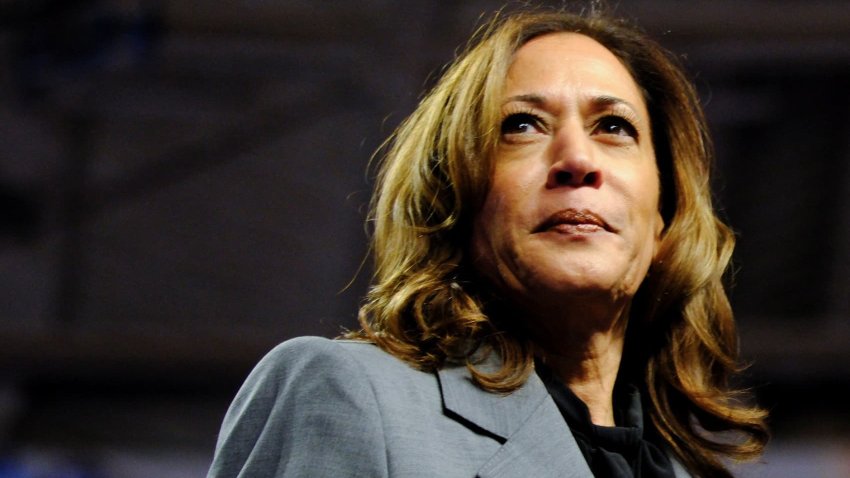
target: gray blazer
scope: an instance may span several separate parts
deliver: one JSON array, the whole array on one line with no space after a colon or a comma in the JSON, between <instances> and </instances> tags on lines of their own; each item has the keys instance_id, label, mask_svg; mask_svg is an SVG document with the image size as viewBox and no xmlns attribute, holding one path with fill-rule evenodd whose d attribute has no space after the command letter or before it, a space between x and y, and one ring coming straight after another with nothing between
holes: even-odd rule
<instances>
[{"instance_id":1,"label":"gray blazer","mask_svg":"<svg viewBox=\"0 0 850 478\"><path fill-rule=\"evenodd\" d=\"M419 371L369 343L303 337L284 342L263 358L246 380L225 416L208 478L253 477L575 477L593 477L588 466L562 416L540 379L533 374L524 386L509 395L492 394L475 387L465 366L447 367L435 374ZM688 476L680 464L674 461L677 477Z\"/></svg>"}]
</instances>

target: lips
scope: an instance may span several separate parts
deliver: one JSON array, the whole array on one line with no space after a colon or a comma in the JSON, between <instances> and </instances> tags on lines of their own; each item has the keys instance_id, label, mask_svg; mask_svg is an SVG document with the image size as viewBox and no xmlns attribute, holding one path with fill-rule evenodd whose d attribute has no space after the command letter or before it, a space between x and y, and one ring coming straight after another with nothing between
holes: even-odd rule
<instances>
[{"instance_id":1,"label":"lips","mask_svg":"<svg viewBox=\"0 0 850 478\"><path fill-rule=\"evenodd\" d=\"M592 232L600 229L610 232L616 232L604 219L592 211L586 210L579 210L570 208L558 211L548 217L532 231L536 233L562 229L566 232Z\"/></svg>"}]
</instances>

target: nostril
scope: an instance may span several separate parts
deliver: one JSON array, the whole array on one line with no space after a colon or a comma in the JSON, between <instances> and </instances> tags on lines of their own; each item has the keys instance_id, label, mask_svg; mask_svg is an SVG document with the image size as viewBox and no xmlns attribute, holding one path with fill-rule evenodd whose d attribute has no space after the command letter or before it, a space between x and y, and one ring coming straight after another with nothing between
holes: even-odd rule
<instances>
[{"instance_id":1,"label":"nostril","mask_svg":"<svg viewBox=\"0 0 850 478\"><path fill-rule=\"evenodd\" d=\"M583 184L588 185L592 185L596 183L598 178L598 173L596 172L589 172L584 176L583 180Z\"/></svg>"},{"instance_id":2,"label":"nostril","mask_svg":"<svg viewBox=\"0 0 850 478\"><path fill-rule=\"evenodd\" d=\"M569 184L572 179L572 173L565 171L560 171L555 174L555 180L557 184L562 185Z\"/></svg>"}]
</instances>

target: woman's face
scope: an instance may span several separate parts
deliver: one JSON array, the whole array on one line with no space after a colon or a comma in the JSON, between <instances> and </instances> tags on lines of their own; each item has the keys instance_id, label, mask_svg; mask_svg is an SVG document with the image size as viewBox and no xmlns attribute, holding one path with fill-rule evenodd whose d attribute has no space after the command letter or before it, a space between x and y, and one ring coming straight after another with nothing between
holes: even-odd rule
<instances>
[{"instance_id":1,"label":"woman's face","mask_svg":"<svg viewBox=\"0 0 850 478\"><path fill-rule=\"evenodd\" d=\"M470 250L476 269L510 300L525 308L558 303L560 299L581 297L619 300L631 298L644 278L659 243L663 224L659 209L659 182L648 112L638 86L621 62L598 42L580 34L558 33L534 38L519 49L509 70L501 100L502 118L500 143L494 155L490 188L483 205L475 217Z\"/></svg>"}]
</instances>

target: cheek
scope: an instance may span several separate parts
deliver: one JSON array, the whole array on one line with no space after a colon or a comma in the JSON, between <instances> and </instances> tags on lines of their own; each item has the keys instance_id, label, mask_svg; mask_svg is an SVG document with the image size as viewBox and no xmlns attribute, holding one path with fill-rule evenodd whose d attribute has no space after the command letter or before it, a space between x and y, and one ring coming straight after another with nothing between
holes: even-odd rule
<instances>
[{"instance_id":1,"label":"cheek","mask_svg":"<svg viewBox=\"0 0 850 478\"><path fill-rule=\"evenodd\" d=\"M631 219L634 229L635 252L637 256L645 256L654 257L660 241L660 236L663 229L663 221L660 210L660 182L654 167L648 168L638 170L627 182L629 184L627 196L631 211Z\"/></svg>"},{"instance_id":2,"label":"cheek","mask_svg":"<svg viewBox=\"0 0 850 478\"><path fill-rule=\"evenodd\" d=\"M500 222L495 220L497 214L498 204L494 204L495 198L491 190L487 195L481 208L475 216L473 222L471 234L470 249L470 256L474 265L475 269L482 273L487 273L484 269L488 269L493 261L494 235L497 232L493 230Z\"/></svg>"},{"instance_id":3,"label":"cheek","mask_svg":"<svg viewBox=\"0 0 850 478\"><path fill-rule=\"evenodd\" d=\"M521 227L522 218L517 216L520 207L521 197L516 193L522 189L520 184L509 180L509 176L495 174L492 180L491 187L480 209L474 218L470 246L471 258L475 268L478 272L493 278L500 275L499 270L503 269L507 260L505 256L513 247L515 236Z\"/></svg>"}]
</instances>

